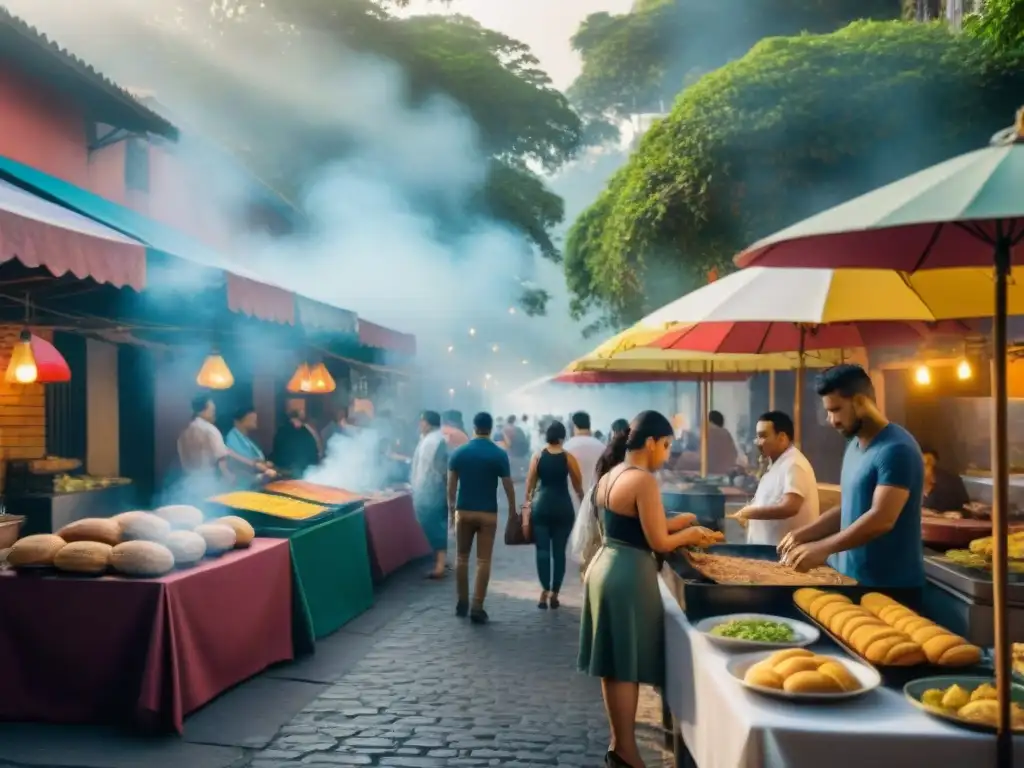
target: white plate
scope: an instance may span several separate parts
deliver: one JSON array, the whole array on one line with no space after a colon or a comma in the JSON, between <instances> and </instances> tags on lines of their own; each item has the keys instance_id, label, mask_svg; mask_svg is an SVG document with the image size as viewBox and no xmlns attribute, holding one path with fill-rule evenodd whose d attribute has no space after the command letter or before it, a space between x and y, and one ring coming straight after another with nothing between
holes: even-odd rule
<instances>
[{"instance_id":1,"label":"white plate","mask_svg":"<svg viewBox=\"0 0 1024 768\"><path fill-rule=\"evenodd\" d=\"M819 639L820 633L816 627L797 620L763 614L745 613L711 617L701 620L695 625L695 629L703 634L712 643L728 650L754 650L781 649L811 645ZM719 636L711 633L714 628L722 624L739 620L769 621L786 624L794 630L794 640L782 643L765 642Z\"/></svg>"},{"instance_id":2,"label":"white plate","mask_svg":"<svg viewBox=\"0 0 1024 768\"><path fill-rule=\"evenodd\" d=\"M836 701L854 698L865 694L877 688L881 682L881 677L878 671L872 667L842 655L823 653L817 655L829 657L842 664L858 679L862 686L861 690L838 693L793 693L782 690L752 685L744 681L744 676L751 666L770 657L773 653L759 653L736 657L727 662L727 670L739 683L748 689L769 696L796 701Z\"/></svg>"}]
</instances>

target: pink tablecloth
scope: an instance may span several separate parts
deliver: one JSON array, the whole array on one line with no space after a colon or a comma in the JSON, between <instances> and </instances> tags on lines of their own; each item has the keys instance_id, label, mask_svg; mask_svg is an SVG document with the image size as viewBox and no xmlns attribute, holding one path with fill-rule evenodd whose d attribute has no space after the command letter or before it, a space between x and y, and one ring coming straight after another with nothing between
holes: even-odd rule
<instances>
[{"instance_id":1,"label":"pink tablecloth","mask_svg":"<svg viewBox=\"0 0 1024 768\"><path fill-rule=\"evenodd\" d=\"M432 550L416 517L411 494L402 494L385 500L367 502L365 506L366 530L374 580L379 581L410 562L430 555Z\"/></svg>"},{"instance_id":2,"label":"pink tablecloth","mask_svg":"<svg viewBox=\"0 0 1024 768\"><path fill-rule=\"evenodd\" d=\"M85 578L0 574L0 720L38 721L70 723L130 721L150 728L182 730L184 717L233 685L246 680L272 664L292 658L291 569L288 540L256 539L250 549L236 551L159 579Z\"/></svg>"}]
</instances>

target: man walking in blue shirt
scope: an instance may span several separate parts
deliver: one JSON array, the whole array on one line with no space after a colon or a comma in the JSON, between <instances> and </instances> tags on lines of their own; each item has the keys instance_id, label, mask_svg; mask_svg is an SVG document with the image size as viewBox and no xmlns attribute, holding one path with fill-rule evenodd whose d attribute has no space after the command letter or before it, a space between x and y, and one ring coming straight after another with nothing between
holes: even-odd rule
<instances>
[{"instance_id":1,"label":"man walking in blue shirt","mask_svg":"<svg viewBox=\"0 0 1024 768\"><path fill-rule=\"evenodd\" d=\"M849 439L842 465L840 506L823 513L817 521L789 533L778 546L783 559L801 572L825 564L830 555L837 555L837 570L869 587L911 588L924 586L923 549L920 526L924 471L921 449L909 431L887 420L878 409L872 382L861 366L844 364L828 369L819 376L816 389L823 402L830 424Z\"/></svg>"},{"instance_id":2,"label":"man walking in blue shirt","mask_svg":"<svg viewBox=\"0 0 1024 768\"><path fill-rule=\"evenodd\" d=\"M451 454L448 467L448 510L455 520L457 548L456 575L458 600L455 613L462 618L468 614L473 623L485 624L489 617L483 607L490 576L491 561L498 524L497 488L499 480L504 487L510 514L515 511L515 493L511 475L508 453L494 443L491 437L494 427L492 415L481 412L473 418L474 438ZM470 553L476 538L477 558L474 592L470 605L468 571Z\"/></svg>"}]
</instances>

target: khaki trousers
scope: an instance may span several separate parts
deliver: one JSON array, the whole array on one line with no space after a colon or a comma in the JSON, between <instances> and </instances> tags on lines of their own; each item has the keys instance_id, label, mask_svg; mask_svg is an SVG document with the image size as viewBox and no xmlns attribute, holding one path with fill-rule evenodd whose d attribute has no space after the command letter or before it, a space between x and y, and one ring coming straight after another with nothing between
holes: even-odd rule
<instances>
[{"instance_id":1,"label":"khaki trousers","mask_svg":"<svg viewBox=\"0 0 1024 768\"><path fill-rule=\"evenodd\" d=\"M474 590L471 609L482 609L489 582L492 556L497 529L498 517L497 513L456 510L456 539L457 545L456 576L458 601L464 604L469 603L469 581L468 576L470 552L476 537L476 568Z\"/></svg>"}]
</instances>

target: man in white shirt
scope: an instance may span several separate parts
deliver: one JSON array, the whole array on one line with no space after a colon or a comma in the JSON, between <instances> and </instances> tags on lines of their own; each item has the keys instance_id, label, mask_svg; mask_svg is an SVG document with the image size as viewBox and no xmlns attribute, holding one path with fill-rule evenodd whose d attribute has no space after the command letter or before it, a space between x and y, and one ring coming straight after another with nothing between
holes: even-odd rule
<instances>
[{"instance_id":1,"label":"man in white shirt","mask_svg":"<svg viewBox=\"0 0 1024 768\"><path fill-rule=\"evenodd\" d=\"M585 493L594 483L596 464L606 448L605 444L591 434L591 421L588 413L580 411L572 414L571 419L573 426L573 437L564 443L563 449L574 457L579 465L582 477L582 487Z\"/></svg>"},{"instance_id":2,"label":"man in white shirt","mask_svg":"<svg viewBox=\"0 0 1024 768\"><path fill-rule=\"evenodd\" d=\"M794 424L787 414L777 411L771 411L760 416L756 424L756 446L771 463L760 480L753 502L731 516L747 527L747 543L777 546L787 533L813 522L819 516L819 502L815 474L808 460L793 444Z\"/></svg>"},{"instance_id":3,"label":"man in white shirt","mask_svg":"<svg viewBox=\"0 0 1024 768\"><path fill-rule=\"evenodd\" d=\"M186 474L214 478L218 475L228 479L233 479L227 463L230 452L225 443L224 437L214 423L216 415L215 405L208 395L199 395L192 400L193 419L178 438L177 447L182 468Z\"/></svg>"}]
</instances>

